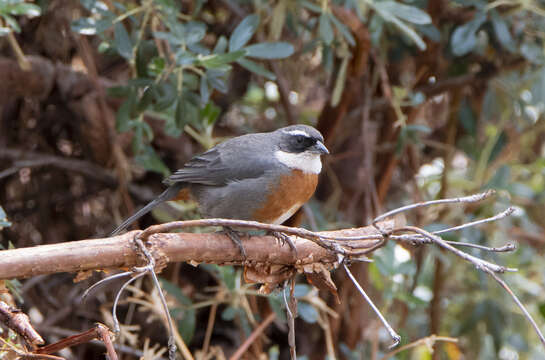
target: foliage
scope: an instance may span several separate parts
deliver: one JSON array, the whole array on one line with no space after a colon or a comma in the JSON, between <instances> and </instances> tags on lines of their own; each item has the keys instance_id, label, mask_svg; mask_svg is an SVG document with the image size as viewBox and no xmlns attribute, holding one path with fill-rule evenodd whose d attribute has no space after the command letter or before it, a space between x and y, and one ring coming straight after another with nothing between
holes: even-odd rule
<instances>
[{"instance_id":1,"label":"foliage","mask_svg":"<svg viewBox=\"0 0 545 360\"><path fill-rule=\"evenodd\" d=\"M41 8L34 4L29 3L24 0L0 0L0 17L5 24L0 23L0 37L8 34L14 31L18 33L22 31L15 17L13 16L18 16L25 15L23 16L33 17L41 15Z\"/></svg>"},{"instance_id":2,"label":"foliage","mask_svg":"<svg viewBox=\"0 0 545 360\"><path fill-rule=\"evenodd\" d=\"M537 1L448 0L444 2L372 0L180 1L168 0L116 1L81 0L81 8L69 11L73 39L85 35L95 47L100 77L109 77L107 66L114 68L115 85L108 88L108 103L116 112L116 129L121 140L130 133L130 159L142 168L165 176L190 156L221 141L224 135L276 128L290 122L309 123L330 131L328 140L333 156L328 160L317 201L311 203L312 222L319 230L364 223L382 210L425 199L463 195L492 187L499 192L496 201L474 207L434 210L409 215L409 222L432 230L491 216L512 204L519 209L515 215L499 222L449 235L450 240L498 247L514 239L522 241L514 254L487 254L475 249L472 254L521 269L518 274L504 276L541 325L545 322L545 274L542 269L545 198L545 36L545 8ZM433 248L405 248L391 242L373 256L374 262L361 268L361 281L407 344L434 332L459 338L459 343L436 347L435 358L456 359L458 355L477 359L540 358L544 352L528 325L502 289L467 264ZM19 244L31 239L48 239L53 227L58 240L73 239L110 229L121 198L115 190L97 195L97 184L64 173L52 186L47 181L55 169L33 169L29 181L0 179L3 190L0 199L14 225L1 234L20 233ZM193 349L199 348L210 305L218 304L217 326L226 333L248 336L262 317L254 288L242 282L242 272L232 267L201 266L181 273L199 274L162 282L176 306L171 309L183 337ZM327 336L331 336L338 355L357 360L387 353L386 345L375 353L373 333L383 343L382 332L375 327L369 309L341 275L334 276L343 303L334 307L335 300L300 283L296 287L300 318L308 334L297 333L298 341L321 339L307 348L323 356ZM96 140L92 131L77 139L75 115L66 118L77 106L60 104L65 94L56 93L39 105L11 104L5 109L22 109L5 128L13 137L6 145L67 155L59 144L69 141L75 150L69 155L95 161L93 155L85 152ZM1 34L23 33L19 41L35 54L49 54L48 49L31 49L40 42L29 42L34 30L31 16L40 14L44 21L54 14L45 1L38 6L21 0L0 0ZM50 213L30 203L43 198L30 190L37 188L59 202ZM158 177L133 170L134 181L159 193ZM274 293L265 302L284 320L283 293ZM432 358L427 349L417 348L397 354L397 359ZM263 351L282 359L287 343L278 342ZM0 228L11 225L0 207ZM175 151L164 136L179 139ZM366 62L365 71L356 74L354 68ZM35 214L36 218L22 220L20 214ZM79 55L79 47L71 44L70 51ZM334 321L330 311L335 310L340 318ZM27 125L38 119L37 130ZM24 133L32 142L16 137ZM63 200L70 192L70 206ZM51 116L51 108L63 109Z\"/></svg>"}]
</instances>

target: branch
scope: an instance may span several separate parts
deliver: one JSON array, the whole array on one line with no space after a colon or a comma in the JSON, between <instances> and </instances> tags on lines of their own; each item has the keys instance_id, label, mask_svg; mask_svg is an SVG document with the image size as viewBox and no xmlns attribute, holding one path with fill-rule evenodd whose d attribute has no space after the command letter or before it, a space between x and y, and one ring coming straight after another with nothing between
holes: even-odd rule
<instances>
[{"instance_id":1,"label":"branch","mask_svg":"<svg viewBox=\"0 0 545 360\"><path fill-rule=\"evenodd\" d=\"M17 173L20 169L46 166L55 167L64 170L74 171L87 177L101 182L111 187L117 187L119 182L116 176L111 172L93 163L83 160L63 157L26 151L18 149L0 148L0 158L9 159L14 160L12 166L0 172L0 179ZM133 196L143 202L149 201L153 198L149 191L139 185L130 184L128 188Z\"/></svg>"},{"instance_id":2,"label":"branch","mask_svg":"<svg viewBox=\"0 0 545 360\"><path fill-rule=\"evenodd\" d=\"M115 237L92 239L0 251L0 279L23 278L45 274L131 267L144 264L134 247L133 239L140 231L132 231ZM154 256L162 257L166 262L179 262L228 264L240 264L244 262L238 249L227 235L219 233L153 233L153 231L166 226L158 225L148 228L142 235L142 239L146 240ZM273 236L248 236L241 239L246 250L248 262L272 265L296 265L301 267L319 262L333 264L338 260L334 253L312 242L299 237L293 239L297 249L297 258L289 247L280 245ZM252 228L280 231L290 234L302 234L313 236L317 239L321 237L366 236L378 233L374 227L368 227L327 232L312 232L307 230L282 226L232 220L204 219L192 221L168 223L163 225L211 226L236 223L240 226L250 224ZM377 240L362 240L357 243L372 246ZM393 229L394 221L381 223L386 228Z\"/></svg>"}]
</instances>

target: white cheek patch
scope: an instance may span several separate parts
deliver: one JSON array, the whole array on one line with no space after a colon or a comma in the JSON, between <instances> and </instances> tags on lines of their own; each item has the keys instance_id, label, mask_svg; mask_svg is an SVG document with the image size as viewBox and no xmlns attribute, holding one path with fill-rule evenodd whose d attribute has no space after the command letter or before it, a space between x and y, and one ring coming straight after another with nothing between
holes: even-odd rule
<instances>
[{"instance_id":1,"label":"white cheek patch","mask_svg":"<svg viewBox=\"0 0 545 360\"><path fill-rule=\"evenodd\" d=\"M290 153L279 150L274 153L277 160L291 169L295 169L303 171L305 173L320 174L322 166L320 156L319 154L309 152L295 153Z\"/></svg>"}]
</instances>

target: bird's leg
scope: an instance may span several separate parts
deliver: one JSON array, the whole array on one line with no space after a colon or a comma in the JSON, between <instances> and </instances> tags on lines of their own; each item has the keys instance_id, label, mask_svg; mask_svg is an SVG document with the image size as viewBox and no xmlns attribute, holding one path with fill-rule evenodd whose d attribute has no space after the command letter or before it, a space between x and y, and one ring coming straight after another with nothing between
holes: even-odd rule
<instances>
[{"instance_id":1,"label":"bird's leg","mask_svg":"<svg viewBox=\"0 0 545 360\"><path fill-rule=\"evenodd\" d=\"M242 244L242 242L239 236L245 234L240 232L239 232L227 226L224 226L222 231L221 232L226 234L235 244L239 249L242 256L245 260L247 257L247 255L245 250Z\"/></svg>"},{"instance_id":2,"label":"bird's leg","mask_svg":"<svg viewBox=\"0 0 545 360\"><path fill-rule=\"evenodd\" d=\"M287 243L295 255L296 258L297 256L297 249L295 245L295 244L290 237L284 233L276 231L273 231L269 233L274 237L281 242L282 245L285 245Z\"/></svg>"}]
</instances>

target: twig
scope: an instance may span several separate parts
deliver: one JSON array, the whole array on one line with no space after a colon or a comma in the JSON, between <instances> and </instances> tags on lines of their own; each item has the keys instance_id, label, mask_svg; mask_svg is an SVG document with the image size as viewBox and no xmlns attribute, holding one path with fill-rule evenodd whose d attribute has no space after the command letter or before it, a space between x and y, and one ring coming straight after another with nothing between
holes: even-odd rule
<instances>
[{"instance_id":1,"label":"twig","mask_svg":"<svg viewBox=\"0 0 545 360\"><path fill-rule=\"evenodd\" d=\"M475 248L486 251L493 252L509 252L513 251L517 249L516 245L512 243L507 243L506 245L499 247L490 247L482 245L470 243L455 241L445 241L445 242L453 246L468 247ZM419 244L428 244L432 242L429 239L419 235L404 234L402 235L390 235L391 239L395 241L409 242L414 245ZM356 247L350 247L353 248L358 248ZM436 234L435 232L431 234Z\"/></svg>"},{"instance_id":2,"label":"twig","mask_svg":"<svg viewBox=\"0 0 545 360\"><path fill-rule=\"evenodd\" d=\"M377 217L373 221L373 225L381 221L388 217L390 217L399 213L404 212L418 208L441 204L462 203L468 203L479 202L495 194L495 190L488 190L482 193L463 197L443 199L429 201L417 203L401 207L385 213Z\"/></svg>"},{"instance_id":3,"label":"twig","mask_svg":"<svg viewBox=\"0 0 545 360\"><path fill-rule=\"evenodd\" d=\"M109 338L109 330L104 324L96 323L94 327L84 332L68 337L57 342L37 349L35 353L44 354L48 354L60 351L62 349L76 345L89 342L95 339L101 339L107 350L110 359L114 360L118 359L112 344L109 340L104 341L106 336Z\"/></svg>"},{"instance_id":4,"label":"twig","mask_svg":"<svg viewBox=\"0 0 545 360\"><path fill-rule=\"evenodd\" d=\"M7 34L7 38L10 45L15 54L18 63L22 70L27 71L31 71L32 67L21 48L15 37L12 30Z\"/></svg>"},{"instance_id":5,"label":"twig","mask_svg":"<svg viewBox=\"0 0 545 360\"><path fill-rule=\"evenodd\" d=\"M20 310L10 306L6 303L0 300L0 322L21 336L30 344L34 346L44 344L44 341L38 332L35 330L30 322L30 317Z\"/></svg>"},{"instance_id":6,"label":"twig","mask_svg":"<svg viewBox=\"0 0 545 360\"><path fill-rule=\"evenodd\" d=\"M438 236L416 227L410 226L406 226L394 230L393 232L408 231L415 232L429 239L434 243L452 252L458 256L470 262L475 265L479 269L488 269L494 272L502 273L507 271L510 272L516 272L517 269L500 266L481 259L466 253L454 247Z\"/></svg>"},{"instance_id":7,"label":"twig","mask_svg":"<svg viewBox=\"0 0 545 360\"><path fill-rule=\"evenodd\" d=\"M482 269L494 278L509 294L513 299L517 305L521 310L533 327L539 338L542 344L545 346L545 338L539 327L533 318L529 313L525 307L518 298L509 287L503 279L502 279L495 273L489 269Z\"/></svg>"},{"instance_id":8,"label":"twig","mask_svg":"<svg viewBox=\"0 0 545 360\"><path fill-rule=\"evenodd\" d=\"M275 312L271 312L259 326L257 327L237 350L228 360L236 360L240 359L243 354L244 354L251 345L276 318Z\"/></svg>"},{"instance_id":9,"label":"twig","mask_svg":"<svg viewBox=\"0 0 545 360\"><path fill-rule=\"evenodd\" d=\"M110 332L108 328L107 327L103 325L98 323L96 327L99 337L102 341L106 347L109 360L118 360L118 357L116 352L115 351L112 340L110 336Z\"/></svg>"},{"instance_id":10,"label":"twig","mask_svg":"<svg viewBox=\"0 0 545 360\"><path fill-rule=\"evenodd\" d=\"M82 295L81 297L81 301L85 301L85 300L90 293L97 288L101 286L107 282L115 280L115 279L131 275L133 274L133 271L128 271L126 272L118 273L107 277L102 279L95 283L87 289L85 291Z\"/></svg>"},{"instance_id":11,"label":"twig","mask_svg":"<svg viewBox=\"0 0 545 360\"><path fill-rule=\"evenodd\" d=\"M16 347L12 344L4 339L5 338L0 337L0 341L5 345L9 347L7 351L3 349L2 354L12 352L16 354L18 359L27 359L48 360L65 360L65 358L44 354L40 354L28 353Z\"/></svg>"},{"instance_id":12,"label":"twig","mask_svg":"<svg viewBox=\"0 0 545 360\"><path fill-rule=\"evenodd\" d=\"M441 230L432 233L436 235L442 234L448 232L461 230L470 227L480 225L485 223L497 221L511 215L515 211L515 207L508 207L507 209L500 213L494 216L487 218L467 223L462 225Z\"/></svg>"},{"instance_id":13,"label":"twig","mask_svg":"<svg viewBox=\"0 0 545 360\"><path fill-rule=\"evenodd\" d=\"M172 318L170 314L166 300L163 293L158 279L154 269L155 265L155 260L144 244L140 237L142 233L138 233L135 237L134 241L138 248L142 253L145 257L148 262L146 269L151 276L155 286L156 286L163 308L167 320L168 330L168 344L169 360L174 360L176 356L176 350L177 350L174 337L173 322Z\"/></svg>"},{"instance_id":14,"label":"twig","mask_svg":"<svg viewBox=\"0 0 545 360\"><path fill-rule=\"evenodd\" d=\"M120 296L127 286L138 279L146 275L146 271L138 274L124 283L120 288L117 293L113 303L112 310L112 316L114 329L114 333L117 335L115 336L119 335L120 331L120 325L119 321L117 317L117 306L119 302ZM102 280L102 281L107 280L112 280L111 278L107 278Z\"/></svg>"},{"instance_id":15,"label":"twig","mask_svg":"<svg viewBox=\"0 0 545 360\"><path fill-rule=\"evenodd\" d=\"M380 311L372 301L355 278L351 272L348 268L345 262L343 260L343 266L347 274L360 293L371 307L386 328L391 337L393 341L390 348L397 346L400 342L401 338L390 325Z\"/></svg>"},{"instance_id":16,"label":"twig","mask_svg":"<svg viewBox=\"0 0 545 360\"><path fill-rule=\"evenodd\" d=\"M295 319L297 315L297 300L294 295L295 281L295 276L285 282L290 284L290 291L289 302L286 298L285 289L283 289L284 302L285 302L287 318L288 326L288 344L290 348L290 354L291 360L297 360L296 349Z\"/></svg>"},{"instance_id":17,"label":"twig","mask_svg":"<svg viewBox=\"0 0 545 360\"><path fill-rule=\"evenodd\" d=\"M0 172L0 179L17 173L20 169L24 168L45 167L43 166L55 167L59 169L73 171L92 179L97 180L111 187L117 186L119 182L116 176L111 172L93 163L83 160L33 152L16 149L0 148L0 158L6 158L15 160L12 166ZM140 186L133 184L129 184L128 188L132 195L141 201L148 201L153 198L150 191Z\"/></svg>"},{"instance_id":18,"label":"twig","mask_svg":"<svg viewBox=\"0 0 545 360\"><path fill-rule=\"evenodd\" d=\"M215 321L216 317L217 310L219 302L214 302L211 306L206 330L204 339L203 344L202 353L205 358L209 350L210 341L211 339ZM216 298L219 294L223 294L219 291L217 296L216 294Z\"/></svg>"},{"instance_id":19,"label":"twig","mask_svg":"<svg viewBox=\"0 0 545 360\"><path fill-rule=\"evenodd\" d=\"M419 339L411 343L404 345L399 348L392 351L383 356L381 360L386 360L399 353L406 350L422 345L426 345L431 349L435 343L439 341L457 343L458 339L450 337L438 336L434 334L424 338Z\"/></svg>"}]
</instances>

